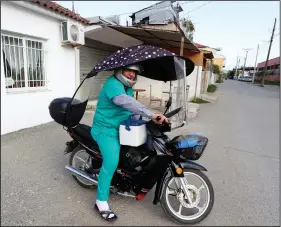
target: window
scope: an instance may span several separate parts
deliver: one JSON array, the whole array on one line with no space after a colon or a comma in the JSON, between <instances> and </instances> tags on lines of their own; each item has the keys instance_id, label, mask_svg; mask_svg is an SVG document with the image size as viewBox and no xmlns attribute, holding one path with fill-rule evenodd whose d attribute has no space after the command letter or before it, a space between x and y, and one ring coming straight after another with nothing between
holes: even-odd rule
<instances>
[{"instance_id":1,"label":"window","mask_svg":"<svg viewBox=\"0 0 281 227\"><path fill-rule=\"evenodd\" d=\"M4 67L6 86L7 91L35 90L39 88L46 88L46 73L45 69L46 61L46 52L44 49L44 42L24 37L18 37L9 35L5 35L1 34L2 44L2 51Z\"/></svg>"}]
</instances>

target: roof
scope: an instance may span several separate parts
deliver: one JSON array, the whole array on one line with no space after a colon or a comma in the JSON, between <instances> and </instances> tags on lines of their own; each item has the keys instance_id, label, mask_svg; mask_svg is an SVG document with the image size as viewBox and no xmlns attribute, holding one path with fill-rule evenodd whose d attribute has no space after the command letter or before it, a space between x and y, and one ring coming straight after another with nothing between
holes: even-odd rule
<instances>
[{"instance_id":1,"label":"roof","mask_svg":"<svg viewBox=\"0 0 281 227\"><path fill-rule=\"evenodd\" d=\"M157 5L161 4L166 1L161 1L159 2L158 2L154 4L144 8L136 12L134 12L130 17L129 15L130 18L134 17L135 14L150 8ZM174 0L169 1L172 3L176 1Z\"/></svg>"},{"instance_id":2,"label":"roof","mask_svg":"<svg viewBox=\"0 0 281 227\"><path fill-rule=\"evenodd\" d=\"M51 1L37 0L27 0L32 3L37 4L49 10L68 17L85 24L88 24L89 22L88 20L82 17L78 14L77 14L70 10L56 3Z\"/></svg>"},{"instance_id":3,"label":"roof","mask_svg":"<svg viewBox=\"0 0 281 227\"><path fill-rule=\"evenodd\" d=\"M165 45L171 47L175 47L180 48L181 44L181 39L182 35L179 31L163 30L148 28L129 27L108 25L107 26L122 33L130 36L136 39L141 41L145 44L153 45L157 46L158 45ZM184 48L193 51L198 52L200 51L188 38L184 37L185 38L184 43Z\"/></svg>"},{"instance_id":4,"label":"roof","mask_svg":"<svg viewBox=\"0 0 281 227\"><path fill-rule=\"evenodd\" d=\"M95 17L86 18L90 21L89 22L90 25L95 24L108 24L115 25L117 24L103 17L99 16L93 16Z\"/></svg>"},{"instance_id":5,"label":"roof","mask_svg":"<svg viewBox=\"0 0 281 227\"><path fill-rule=\"evenodd\" d=\"M199 44L198 43L194 43L196 47L200 48L204 48L208 46L205 45Z\"/></svg>"},{"instance_id":6,"label":"roof","mask_svg":"<svg viewBox=\"0 0 281 227\"><path fill-rule=\"evenodd\" d=\"M268 62L267 66L277 65L280 64L280 57L278 57L268 60ZM264 67L266 62L265 60L264 62L262 62L258 63L257 67L260 68L260 67Z\"/></svg>"}]
</instances>

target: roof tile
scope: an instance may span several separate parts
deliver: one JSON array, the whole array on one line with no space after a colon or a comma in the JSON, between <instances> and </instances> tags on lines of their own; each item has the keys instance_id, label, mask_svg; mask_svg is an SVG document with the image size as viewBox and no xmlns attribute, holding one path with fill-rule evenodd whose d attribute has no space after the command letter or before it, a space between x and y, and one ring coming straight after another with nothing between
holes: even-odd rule
<instances>
[{"instance_id":1,"label":"roof tile","mask_svg":"<svg viewBox=\"0 0 281 227\"><path fill-rule=\"evenodd\" d=\"M89 22L90 21L86 19L66 8L56 3L51 1L39 0L28 0L29 2L37 4L43 7L58 13L61 14L62 14L75 20L81 22L85 24L88 24Z\"/></svg>"}]
</instances>

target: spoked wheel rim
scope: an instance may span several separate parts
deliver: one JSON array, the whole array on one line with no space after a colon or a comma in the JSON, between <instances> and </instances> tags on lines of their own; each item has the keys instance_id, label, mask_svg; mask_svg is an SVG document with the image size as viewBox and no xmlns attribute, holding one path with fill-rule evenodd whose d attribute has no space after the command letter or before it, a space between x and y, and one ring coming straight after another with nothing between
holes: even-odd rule
<instances>
[{"instance_id":1,"label":"spoked wheel rim","mask_svg":"<svg viewBox=\"0 0 281 227\"><path fill-rule=\"evenodd\" d=\"M90 165L91 163L91 159L90 155L84 150L82 149L78 151L77 151L73 157L72 162L72 166L77 169L83 171L85 171L85 166L86 164ZM95 185L95 184L87 180L82 177L76 176L77 179L82 183L88 186L90 186Z\"/></svg>"},{"instance_id":2,"label":"spoked wheel rim","mask_svg":"<svg viewBox=\"0 0 281 227\"><path fill-rule=\"evenodd\" d=\"M211 196L210 194L210 190L207 184L203 178L195 173L191 172L185 172L184 175L188 183L189 176L191 176L195 177L201 182L201 186L197 187L191 184L185 185L189 192L192 202L193 203L189 204L186 198L182 189L174 188L176 187L171 187L172 183L175 183L175 178L170 179L166 188L165 195L168 207L173 214L180 219L189 221L200 218L206 211L210 203ZM184 215L182 214L184 209L191 210L197 210L198 212L192 215ZM172 196L173 197L176 198L179 203L176 210L172 205L170 200ZM204 192L206 196L206 200L203 205L199 205L201 201L201 191L205 191Z\"/></svg>"}]
</instances>

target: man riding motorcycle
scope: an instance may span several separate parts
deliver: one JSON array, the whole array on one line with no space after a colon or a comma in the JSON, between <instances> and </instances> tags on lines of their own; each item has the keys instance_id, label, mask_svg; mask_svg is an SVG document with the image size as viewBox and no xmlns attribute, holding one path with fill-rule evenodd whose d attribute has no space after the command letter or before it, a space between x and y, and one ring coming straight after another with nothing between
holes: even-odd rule
<instances>
[{"instance_id":1,"label":"man riding motorcycle","mask_svg":"<svg viewBox=\"0 0 281 227\"><path fill-rule=\"evenodd\" d=\"M160 124L164 122L168 122L166 117L162 114L155 113L139 102L134 99L132 87L137 83L137 75L142 70L140 65L135 64L133 65L129 65L115 70L114 75L108 78L99 94L97 106L91 130L91 135L97 143L101 151L103 160L98 179L98 184L97 197L95 207L106 221L114 221L118 218L110 209L108 203L109 192L111 181L119 161L120 146L119 139L119 126L121 122L127 119L132 114L140 115L152 119L155 123ZM161 120L155 120L160 118L161 116Z\"/></svg>"}]
</instances>

